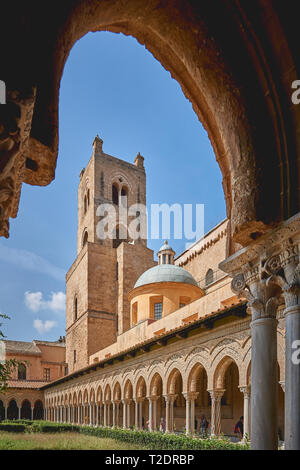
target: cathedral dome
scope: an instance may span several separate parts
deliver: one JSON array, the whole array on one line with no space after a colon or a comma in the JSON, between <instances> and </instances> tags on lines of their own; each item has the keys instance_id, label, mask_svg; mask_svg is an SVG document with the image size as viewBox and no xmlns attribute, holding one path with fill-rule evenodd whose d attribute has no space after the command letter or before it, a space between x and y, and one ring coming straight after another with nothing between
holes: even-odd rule
<instances>
[{"instance_id":1,"label":"cathedral dome","mask_svg":"<svg viewBox=\"0 0 300 470\"><path fill-rule=\"evenodd\" d=\"M183 283L192 285L197 286L197 283L193 277L189 272L182 268L178 266L171 264L160 264L149 269L142 274L137 281L134 288L153 283L172 282Z\"/></svg>"}]
</instances>

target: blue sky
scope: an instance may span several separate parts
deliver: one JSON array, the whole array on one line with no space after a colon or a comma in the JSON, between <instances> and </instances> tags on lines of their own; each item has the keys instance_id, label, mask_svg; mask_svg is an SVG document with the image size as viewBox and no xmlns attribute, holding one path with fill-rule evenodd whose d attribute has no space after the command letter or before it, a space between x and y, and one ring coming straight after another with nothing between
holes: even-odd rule
<instances>
[{"instance_id":1,"label":"blue sky","mask_svg":"<svg viewBox=\"0 0 300 470\"><path fill-rule=\"evenodd\" d=\"M222 187L222 177L206 133L178 84L153 56L133 38L106 32L88 34L74 46L66 64L60 89L59 130L59 153L55 180L46 188L23 185L18 217L11 221L10 236L8 240L0 239L0 258L2 278L0 284L0 312L8 314L12 320L5 321L4 329L8 339L24 340L41 339L54 340L65 333L64 293L65 289L64 275L73 262L76 254L77 207L77 189L80 171L87 163L92 153L92 142L97 132L104 141L103 148L105 152L132 163L138 151L144 156L147 175L147 205L154 203L205 204L205 232L225 218L225 205ZM171 239L171 243L177 254L185 249L186 240L175 240ZM163 240L152 240L147 244L157 252Z\"/></svg>"}]
</instances>

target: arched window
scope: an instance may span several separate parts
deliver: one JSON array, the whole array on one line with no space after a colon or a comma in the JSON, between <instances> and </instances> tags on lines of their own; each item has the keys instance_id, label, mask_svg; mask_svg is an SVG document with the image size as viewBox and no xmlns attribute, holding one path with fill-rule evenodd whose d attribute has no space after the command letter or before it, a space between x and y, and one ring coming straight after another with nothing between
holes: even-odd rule
<instances>
[{"instance_id":1,"label":"arched window","mask_svg":"<svg viewBox=\"0 0 300 470\"><path fill-rule=\"evenodd\" d=\"M26 380L26 366L24 364L20 364L18 367L18 380Z\"/></svg>"},{"instance_id":2,"label":"arched window","mask_svg":"<svg viewBox=\"0 0 300 470\"><path fill-rule=\"evenodd\" d=\"M84 233L82 247L86 246L85 245L88 241L88 233L86 230Z\"/></svg>"},{"instance_id":3,"label":"arched window","mask_svg":"<svg viewBox=\"0 0 300 470\"><path fill-rule=\"evenodd\" d=\"M87 198L85 195L84 200L84 213L86 213L87 209Z\"/></svg>"},{"instance_id":4,"label":"arched window","mask_svg":"<svg viewBox=\"0 0 300 470\"><path fill-rule=\"evenodd\" d=\"M209 269L206 274L205 278L205 282L207 286L208 285L211 284L214 280L214 276L213 271L212 269Z\"/></svg>"},{"instance_id":5,"label":"arched window","mask_svg":"<svg viewBox=\"0 0 300 470\"><path fill-rule=\"evenodd\" d=\"M121 202L123 207L127 207L128 190L127 189L125 186L123 186L121 192Z\"/></svg>"},{"instance_id":6,"label":"arched window","mask_svg":"<svg viewBox=\"0 0 300 470\"><path fill-rule=\"evenodd\" d=\"M74 321L76 321L78 317L78 301L77 297L75 297L74 302Z\"/></svg>"},{"instance_id":7,"label":"arched window","mask_svg":"<svg viewBox=\"0 0 300 470\"><path fill-rule=\"evenodd\" d=\"M87 206L89 206L90 202L90 191L88 188L87 195Z\"/></svg>"},{"instance_id":8,"label":"arched window","mask_svg":"<svg viewBox=\"0 0 300 470\"><path fill-rule=\"evenodd\" d=\"M114 183L112 186L112 200L113 204L118 205L119 203L119 194L118 185Z\"/></svg>"}]
</instances>

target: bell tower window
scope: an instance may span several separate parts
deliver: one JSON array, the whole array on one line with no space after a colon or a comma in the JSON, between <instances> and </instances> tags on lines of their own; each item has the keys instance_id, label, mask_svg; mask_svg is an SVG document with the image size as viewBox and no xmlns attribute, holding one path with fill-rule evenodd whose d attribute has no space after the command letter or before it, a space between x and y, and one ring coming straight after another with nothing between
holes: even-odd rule
<instances>
[{"instance_id":1,"label":"bell tower window","mask_svg":"<svg viewBox=\"0 0 300 470\"><path fill-rule=\"evenodd\" d=\"M118 205L119 203L119 194L118 185L114 183L112 186L112 200L113 204Z\"/></svg>"}]
</instances>

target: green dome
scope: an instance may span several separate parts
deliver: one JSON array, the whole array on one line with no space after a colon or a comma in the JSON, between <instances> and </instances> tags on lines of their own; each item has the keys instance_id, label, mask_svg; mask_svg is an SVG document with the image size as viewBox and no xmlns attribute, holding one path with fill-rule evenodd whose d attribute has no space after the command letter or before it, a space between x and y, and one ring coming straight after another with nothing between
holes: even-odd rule
<instances>
[{"instance_id":1,"label":"green dome","mask_svg":"<svg viewBox=\"0 0 300 470\"><path fill-rule=\"evenodd\" d=\"M184 283L193 285L197 287L197 283L191 274L184 269L178 266L170 264L160 264L149 269L142 274L137 281L134 288L153 283L170 282Z\"/></svg>"}]
</instances>

